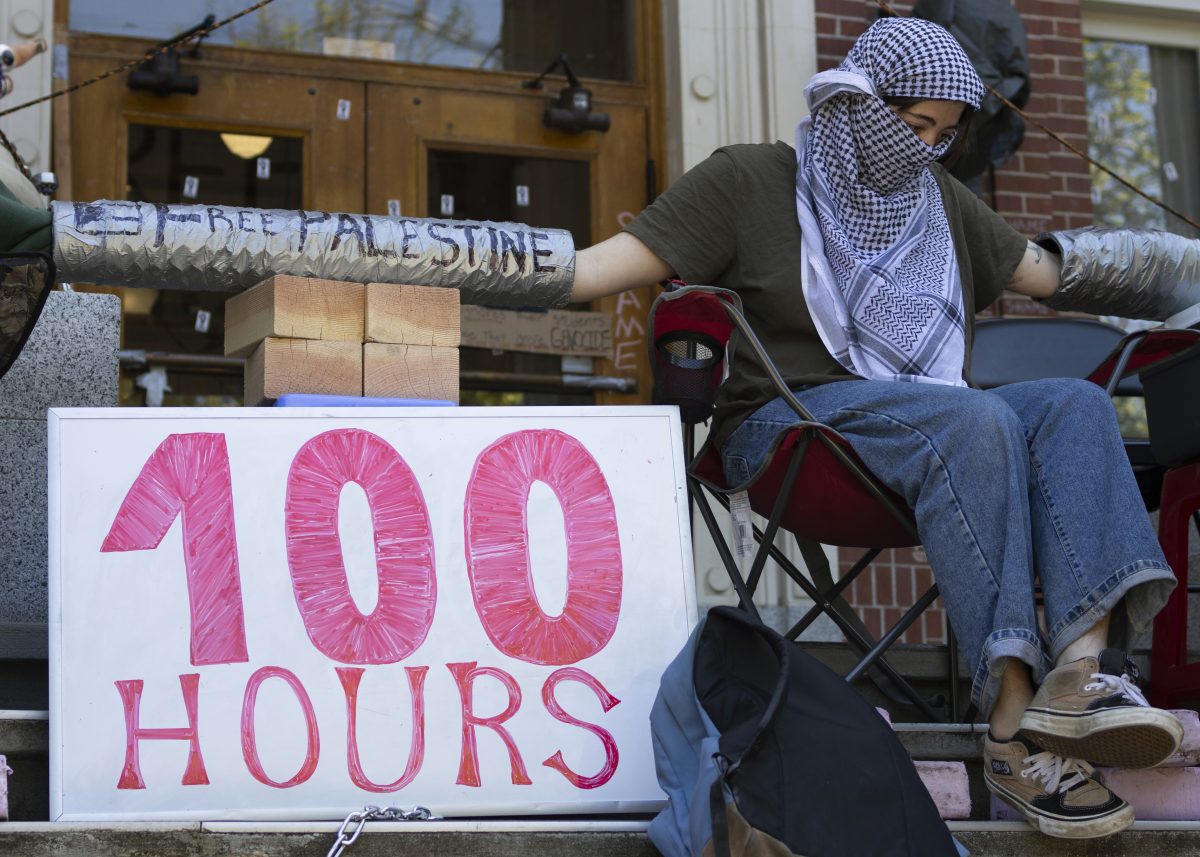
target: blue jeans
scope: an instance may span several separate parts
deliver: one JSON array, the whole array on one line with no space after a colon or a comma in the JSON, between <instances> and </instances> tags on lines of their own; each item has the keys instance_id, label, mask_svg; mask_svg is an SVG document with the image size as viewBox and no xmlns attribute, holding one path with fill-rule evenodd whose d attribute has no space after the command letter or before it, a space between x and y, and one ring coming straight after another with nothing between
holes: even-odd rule
<instances>
[{"instance_id":1,"label":"blue jeans","mask_svg":"<svg viewBox=\"0 0 1200 857\"><path fill-rule=\"evenodd\" d=\"M1126 456L1111 402L1099 386L1075 379L1050 379L1008 385L988 391L932 384L857 380L824 384L797 392L798 399L820 420L842 433L874 475L909 503L962 653L973 672L972 700L986 718L994 704L1007 657L1026 662L1039 683L1063 649L1112 612L1112 643L1127 648L1165 603L1176 582L1150 524ZM762 406L735 430L722 450L727 477L732 485L746 482L761 464L775 437L798 418L781 398ZM1034 598L1035 575L1042 584L1046 635L1039 630Z\"/></svg>"}]
</instances>

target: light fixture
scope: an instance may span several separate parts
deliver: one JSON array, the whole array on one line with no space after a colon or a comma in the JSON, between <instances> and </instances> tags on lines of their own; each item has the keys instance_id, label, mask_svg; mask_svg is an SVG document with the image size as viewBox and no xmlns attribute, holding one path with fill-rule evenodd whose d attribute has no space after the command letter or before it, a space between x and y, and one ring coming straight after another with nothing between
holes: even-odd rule
<instances>
[{"instance_id":1,"label":"light fixture","mask_svg":"<svg viewBox=\"0 0 1200 857\"><path fill-rule=\"evenodd\" d=\"M194 58L199 58L199 44L215 26L216 17L210 13L200 24L159 44L156 51L131 72L127 80L127 86L134 91L150 91L163 98L175 94L197 95L199 86L199 78L195 75L182 73L181 56L174 47L188 40L195 40L187 56Z\"/></svg>"},{"instance_id":2,"label":"light fixture","mask_svg":"<svg viewBox=\"0 0 1200 857\"><path fill-rule=\"evenodd\" d=\"M570 67L565 53L560 53L546 69L534 79L522 82L522 88L541 89L543 78L560 66L567 76L568 85L561 90L556 98L550 101L543 114L543 125L573 134L589 131L608 132L610 125L610 114L592 112L592 94L590 90L582 86Z\"/></svg>"},{"instance_id":3,"label":"light fixture","mask_svg":"<svg viewBox=\"0 0 1200 857\"><path fill-rule=\"evenodd\" d=\"M248 160L257 158L263 154L273 142L273 138L269 136L252 135L233 133L221 133L220 138L228 150L237 157Z\"/></svg>"}]
</instances>

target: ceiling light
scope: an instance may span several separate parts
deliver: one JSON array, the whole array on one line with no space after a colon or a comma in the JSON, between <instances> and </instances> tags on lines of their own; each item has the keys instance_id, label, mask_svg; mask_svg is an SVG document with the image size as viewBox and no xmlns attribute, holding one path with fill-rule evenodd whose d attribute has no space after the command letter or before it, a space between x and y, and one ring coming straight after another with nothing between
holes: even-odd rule
<instances>
[{"instance_id":1,"label":"ceiling light","mask_svg":"<svg viewBox=\"0 0 1200 857\"><path fill-rule=\"evenodd\" d=\"M230 133L221 133L220 138L230 152L240 158L249 160L259 157L267 150L273 141L273 137Z\"/></svg>"}]
</instances>

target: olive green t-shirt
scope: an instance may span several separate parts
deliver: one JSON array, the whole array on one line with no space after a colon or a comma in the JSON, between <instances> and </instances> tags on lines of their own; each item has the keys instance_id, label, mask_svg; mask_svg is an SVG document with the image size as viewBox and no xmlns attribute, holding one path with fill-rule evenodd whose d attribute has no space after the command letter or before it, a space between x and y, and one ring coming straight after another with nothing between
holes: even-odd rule
<instances>
[{"instance_id":1,"label":"olive green t-shirt","mask_svg":"<svg viewBox=\"0 0 1200 857\"><path fill-rule=\"evenodd\" d=\"M738 292L748 321L790 388L855 378L829 355L815 328L801 291L801 232L796 210L794 149L784 142L726 146L686 173L626 227L688 283L718 286ZM934 165L953 239L960 272L967 321L964 378L968 378L975 312L990 305L1010 282L1028 241L939 165ZM734 348L730 375L718 395L713 436L720 444L747 415L778 395L748 348Z\"/></svg>"}]
</instances>

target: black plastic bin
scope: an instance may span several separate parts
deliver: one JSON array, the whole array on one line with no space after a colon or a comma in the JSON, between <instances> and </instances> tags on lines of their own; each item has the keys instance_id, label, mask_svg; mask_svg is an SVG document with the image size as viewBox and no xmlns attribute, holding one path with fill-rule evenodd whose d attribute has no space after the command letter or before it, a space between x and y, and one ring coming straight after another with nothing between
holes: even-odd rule
<instances>
[{"instance_id":1,"label":"black plastic bin","mask_svg":"<svg viewBox=\"0 0 1200 857\"><path fill-rule=\"evenodd\" d=\"M1151 450L1154 458L1160 465L1172 467L1200 457L1200 344L1177 356L1140 372L1145 398Z\"/></svg>"}]
</instances>

